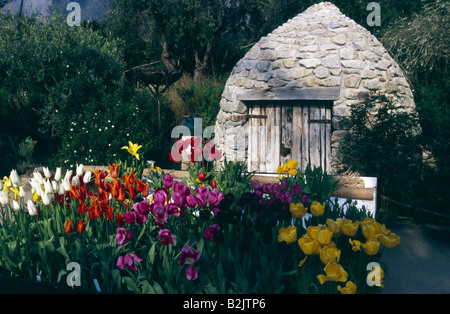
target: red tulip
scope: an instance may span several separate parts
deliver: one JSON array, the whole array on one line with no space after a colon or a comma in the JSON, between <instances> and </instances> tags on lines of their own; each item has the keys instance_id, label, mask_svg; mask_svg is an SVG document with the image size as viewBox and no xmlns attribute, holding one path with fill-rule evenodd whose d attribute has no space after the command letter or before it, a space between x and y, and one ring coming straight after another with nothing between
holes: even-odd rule
<instances>
[{"instance_id":1,"label":"red tulip","mask_svg":"<svg viewBox=\"0 0 450 314\"><path fill-rule=\"evenodd\" d=\"M198 178L201 182L205 180L205 173L204 172L200 172L198 176Z\"/></svg>"},{"instance_id":2,"label":"red tulip","mask_svg":"<svg viewBox=\"0 0 450 314\"><path fill-rule=\"evenodd\" d=\"M76 222L77 226L76 227L78 233L82 233L85 229L85 223L83 219L80 219L82 220Z\"/></svg>"},{"instance_id":3,"label":"red tulip","mask_svg":"<svg viewBox=\"0 0 450 314\"><path fill-rule=\"evenodd\" d=\"M68 234L70 234L72 231L72 221L67 220L64 227L64 231Z\"/></svg>"}]
</instances>

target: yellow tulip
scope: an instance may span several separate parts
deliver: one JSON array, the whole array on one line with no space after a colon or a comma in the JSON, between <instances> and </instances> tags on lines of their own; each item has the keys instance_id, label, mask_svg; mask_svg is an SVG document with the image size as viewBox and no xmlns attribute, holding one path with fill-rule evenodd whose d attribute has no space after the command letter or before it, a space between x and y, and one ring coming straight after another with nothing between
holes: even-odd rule
<instances>
[{"instance_id":1,"label":"yellow tulip","mask_svg":"<svg viewBox=\"0 0 450 314\"><path fill-rule=\"evenodd\" d=\"M298 241L299 246L303 252L303 253L307 255L318 254L320 253L320 246L318 242L306 234L304 234Z\"/></svg>"},{"instance_id":2,"label":"yellow tulip","mask_svg":"<svg viewBox=\"0 0 450 314\"><path fill-rule=\"evenodd\" d=\"M341 287L339 284L337 288L341 293L342 294L355 294L356 292L356 285L351 281L347 281L346 285L345 287Z\"/></svg>"},{"instance_id":3,"label":"yellow tulip","mask_svg":"<svg viewBox=\"0 0 450 314\"><path fill-rule=\"evenodd\" d=\"M349 243L351 244L352 248L352 250L356 252L356 251L360 251L361 249L361 242L357 240L353 240L349 239Z\"/></svg>"},{"instance_id":4,"label":"yellow tulip","mask_svg":"<svg viewBox=\"0 0 450 314\"><path fill-rule=\"evenodd\" d=\"M318 241L320 245L327 245L331 240L333 234L330 229L322 225L320 225L317 237L317 241Z\"/></svg>"},{"instance_id":5,"label":"yellow tulip","mask_svg":"<svg viewBox=\"0 0 450 314\"><path fill-rule=\"evenodd\" d=\"M312 239L316 241L318 240L318 236L319 228L318 226L309 226L306 231L308 236Z\"/></svg>"},{"instance_id":6,"label":"yellow tulip","mask_svg":"<svg viewBox=\"0 0 450 314\"><path fill-rule=\"evenodd\" d=\"M278 242L280 242L284 241L288 244L295 242L297 239L297 229L295 226L291 225L291 226L284 228L280 228L278 238Z\"/></svg>"},{"instance_id":7,"label":"yellow tulip","mask_svg":"<svg viewBox=\"0 0 450 314\"><path fill-rule=\"evenodd\" d=\"M335 247L333 247L323 246L320 251L320 259L324 264L335 263L339 262L341 251Z\"/></svg>"},{"instance_id":8,"label":"yellow tulip","mask_svg":"<svg viewBox=\"0 0 450 314\"><path fill-rule=\"evenodd\" d=\"M293 218L300 218L304 216L306 214L307 210L302 203L290 203L289 208Z\"/></svg>"},{"instance_id":9,"label":"yellow tulip","mask_svg":"<svg viewBox=\"0 0 450 314\"><path fill-rule=\"evenodd\" d=\"M282 166L278 166L276 172L277 170L277 172L279 175L283 173L283 167Z\"/></svg>"},{"instance_id":10,"label":"yellow tulip","mask_svg":"<svg viewBox=\"0 0 450 314\"><path fill-rule=\"evenodd\" d=\"M335 221L329 218L327 220L327 224L330 229L334 234L338 235L342 233L342 229L341 228L343 223L343 219L341 218L337 218Z\"/></svg>"},{"instance_id":11,"label":"yellow tulip","mask_svg":"<svg viewBox=\"0 0 450 314\"><path fill-rule=\"evenodd\" d=\"M387 248L392 248L396 246L400 243L400 236L399 236L394 233L392 233L387 236L383 234L377 236L377 238L381 244L383 246Z\"/></svg>"},{"instance_id":12,"label":"yellow tulip","mask_svg":"<svg viewBox=\"0 0 450 314\"><path fill-rule=\"evenodd\" d=\"M290 176L295 177L297 173L297 170L295 169L290 169L288 173Z\"/></svg>"},{"instance_id":13,"label":"yellow tulip","mask_svg":"<svg viewBox=\"0 0 450 314\"><path fill-rule=\"evenodd\" d=\"M341 265L334 263L330 263L325 266L324 270L326 275L318 275L317 278L319 280L320 284L322 284L327 281L339 281L343 282L347 281L348 274L343 268Z\"/></svg>"},{"instance_id":14,"label":"yellow tulip","mask_svg":"<svg viewBox=\"0 0 450 314\"><path fill-rule=\"evenodd\" d=\"M366 217L361 223L361 227L363 234L364 235L366 239L373 237L381 233L382 228L380 223L376 222L376 220L372 218Z\"/></svg>"},{"instance_id":15,"label":"yellow tulip","mask_svg":"<svg viewBox=\"0 0 450 314\"><path fill-rule=\"evenodd\" d=\"M350 237L355 235L358 229L359 225L359 221L355 221L353 224L352 220L345 219L341 227L343 234Z\"/></svg>"},{"instance_id":16,"label":"yellow tulip","mask_svg":"<svg viewBox=\"0 0 450 314\"><path fill-rule=\"evenodd\" d=\"M127 143L130 145L122 147L121 149L126 149L130 154L134 156L139 160L139 154L137 152L142 146L143 145L134 144L130 141Z\"/></svg>"},{"instance_id":17,"label":"yellow tulip","mask_svg":"<svg viewBox=\"0 0 450 314\"><path fill-rule=\"evenodd\" d=\"M316 217L321 216L323 215L325 207L325 203L321 204L317 201L314 201L310 206L310 211L312 215Z\"/></svg>"},{"instance_id":18,"label":"yellow tulip","mask_svg":"<svg viewBox=\"0 0 450 314\"><path fill-rule=\"evenodd\" d=\"M377 254L380 248L380 243L376 238L372 237L372 238L367 239L366 243L363 243L362 246L364 250L364 252L368 255L373 255Z\"/></svg>"}]
</instances>

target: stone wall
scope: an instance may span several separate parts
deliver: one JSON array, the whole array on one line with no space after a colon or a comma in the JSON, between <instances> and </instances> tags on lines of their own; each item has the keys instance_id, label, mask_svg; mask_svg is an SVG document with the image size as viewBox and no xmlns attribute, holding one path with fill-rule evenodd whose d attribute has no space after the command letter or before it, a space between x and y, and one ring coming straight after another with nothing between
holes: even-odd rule
<instances>
[{"instance_id":1,"label":"stone wall","mask_svg":"<svg viewBox=\"0 0 450 314\"><path fill-rule=\"evenodd\" d=\"M332 113L332 156L337 159L339 143L347 132L340 127L341 118L349 115L352 105L362 101L371 92L379 92L389 94L399 110L413 112L415 108L412 92L399 66L391 57L383 46L370 32L341 13L337 7L330 3L324 2L313 6L276 29L270 34L260 39L235 66L225 86L216 123L216 141L228 158L235 159L243 156L242 152L237 152L239 147L247 147L247 121L243 117L248 111L247 106L235 96L254 89L295 88L303 89L322 87L340 87L340 98L334 101Z\"/></svg>"}]
</instances>

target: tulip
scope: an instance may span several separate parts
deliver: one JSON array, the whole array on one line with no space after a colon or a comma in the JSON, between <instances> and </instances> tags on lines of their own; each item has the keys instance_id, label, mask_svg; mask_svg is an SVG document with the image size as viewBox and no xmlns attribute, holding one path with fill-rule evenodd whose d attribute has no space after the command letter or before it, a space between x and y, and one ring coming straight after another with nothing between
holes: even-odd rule
<instances>
[{"instance_id":1,"label":"tulip","mask_svg":"<svg viewBox=\"0 0 450 314\"><path fill-rule=\"evenodd\" d=\"M173 179L174 179L173 175L167 174L169 175L164 175L163 178L163 182L164 188L165 186L168 190L171 186L172 188L173 183Z\"/></svg>"},{"instance_id":2,"label":"tulip","mask_svg":"<svg viewBox=\"0 0 450 314\"><path fill-rule=\"evenodd\" d=\"M64 180L66 180L70 182L73 174L73 171L71 170L67 170L65 175Z\"/></svg>"},{"instance_id":3,"label":"tulip","mask_svg":"<svg viewBox=\"0 0 450 314\"><path fill-rule=\"evenodd\" d=\"M341 251L335 247L333 247L323 246L320 251L320 260L325 264L331 263L331 262L335 263L339 262Z\"/></svg>"},{"instance_id":4,"label":"tulip","mask_svg":"<svg viewBox=\"0 0 450 314\"><path fill-rule=\"evenodd\" d=\"M46 194L53 194L54 192L53 187L51 183L47 178L44 182L44 189Z\"/></svg>"},{"instance_id":5,"label":"tulip","mask_svg":"<svg viewBox=\"0 0 450 314\"><path fill-rule=\"evenodd\" d=\"M131 232L120 227L118 227L116 231L117 232L116 237L118 244L121 245L126 243L132 238L132 234Z\"/></svg>"},{"instance_id":6,"label":"tulip","mask_svg":"<svg viewBox=\"0 0 450 314\"><path fill-rule=\"evenodd\" d=\"M303 253L307 255L318 254L320 253L320 246L318 242L306 234L304 234L298 241L299 246L303 252Z\"/></svg>"},{"instance_id":7,"label":"tulip","mask_svg":"<svg viewBox=\"0 0 450 314\"><path fill-rule=\"evenodd\" d=\"M64 231L68 234L70 234L72 231L72 221L68 220L67 220L64 227Z\"/></svg>"},{"instance_id":8,"label":"tulip","mask_svg":"<svg viewBox=\"0 0 450 314\"><path fill-rule=\"evenodd\" d=\"M0 191L0 204L3 206L7 206L5 205L9 204L9 198L8 193L7 195L4 191Z\"/></svg>"},{"instance_id":9,"label":"tulip","mask_svg":"<svg viewBox=\"0 0 450 314\"><path fill-rule=\"evenodd\" d=\"M171 233L169 229L161 229L159 232L158 237L160 238L159 241L164 245L166 245L173 244L175 239L174 235L172 234Z\"/></svg>"},{"instance_id":10,"label":"tulip","mask_svg":"<svg viewBox=\"0 0 450 314\"><path fill-rule=\"evenodd\" d=\"M55 172L54 179L54 180L58 182L59 180L60 182L61 176L61 167L57 167Z\"/></svg>"},{"instance_id":11,"label":"tulip","mask_svg":"<svg viewBox=\"0 0 450 314\"><path fill-rule=\"evenodd\" d=\"M325 207L325 203L321 204L317 201L314 201L310 206L310 211L313 216L318 217L323 215Z\"/></svg>"},{"instance_id":12,"label":"tulip","mask_svg":"<svg viewBox=\"0 0 450 314\"><path fill-rule=\"evenodd\" d=\"M83 177L83 181L86 185L87 184L91 181L92 173L91 171L86 171L86 172Z\"/></svg>"},{"instance_id":13,"label":"tulip","mask_svg":"<svg viewBox=\"0 0 450 314\"><path fill-rule=\"evenodd\" d=\"M109 165L110 169L110 174L111 178L116 179L118 178L118 169L120 165L121 164L117 164L113 163L112 165Z\"/></svg>"},{"instance_id":14,"label":"tulip","mask_svg":"<svg viewBox=\"0 0 450 314\"><path fill-rule=\"evenodd\" d=\"M338 285L337 288L341 293L342 294L355 294L356 292L356 285L351 281L347 281L346 286L344 287L340 287L342 286Z\"/></svg>"},{"instance_id":15,"label":"tulip","mask_svg":"<svg viewBox=\"0 0 450 314\"><path fill-rule=\"evenodd\" d=\"M324 270L326 275L318 275L317 278L319 280L320 284L322 284L327 281L338 281L343 282L347 281L348 274L343 268L341 265L334 263L330 263L325 266Z\"/></svg>"},{"instance_id":16,"label":"tulip","mask_svg":"<svg viewBox=\"0 0 450 314\"><path fill-rule=\"evenodd\" d=\"M28 212L30 216L33 216L37 215L37 209L33 201L31 199L27 201L27 206Z\"/></svg>"},{"instance_id":17,"label":"tulip","mask_svg":"<svg viewBox=\"0 0 450 314\"><path fill-rule=\"evenodd\" d=\"M117 261L117 267L121 268L122 269L126 269L126 268L132 271L136 271L137 269L137 265L133 262L140 262L144 259L138 257L135 253L131 253L133 254L127 254L124 256L120 256Z\"/></svg>"},{"instance_id":18,"label":"tulip","mask_svg":"<svg viewBox=\"0 0 450 314\"><path fill-rule=\"evenodd\" d=\"M356 252L356 251L360 251L361 249L361 242L357 240L353 240L349 239L349 243L351 244L352 248L352 250Z\"/></svg>"},{"instance_id":19,"label":"tulip","mask_svg":"<svg viewBox=\"0 0 450 314\"><path fill-rule=\"evenodd\" d=\"M79 177L83 175L84 171L84 165L82 164L78 165L77 163L76 168L76 175Z\"/></svg>"},{"instance_id":20,"label":"tulip","mask_svg":"<svg viewBox=\"0 0 450 314\"><path fill-rule=\"evenodd\" d=\"M289 205L289 209L293 218L299 218L303 217L306 214L307 210L302 203L290 203Z\"/></svg>"},{"instance_id":21,"label":"tulip","mask_svg":"<svg viewBox=\"0 0 450 314\"><path fill-rule=\"evenodd\" d=\"M194 266L195 263L197 262L201 255L201 253L199 250L195 250L191 247L187 245L184 245L181 251L179 262L182 265L187 264L188 266L186 269L186 276L188 280L195 280L198 276L198 274Z\"/></svg>"},{"instance_id":22,"label":"tulip","mask_svg":"<svg viewBox=\"0 0 450 314\"><path fill-rule=\"evenodd\" d=\"M50 205L51 201L51 200L50 196L46 193L43 193L42 192L41 197L43 204L47 206Z\"/></svg>"},{"instance_id":23,"label":"tulip","mask_svg":"<svg viewBox=\"0 0 450 314\"><path fill-rule=\"evenodd\" d=\"M365 253L370 256L377 254L380 248L380 243L376 238L372 237L372 238L367 239L366 243L363 243L362 246L364 250Z\"/></svg>"},{"instance_id":24,"label":"tulip","mask_svg":"<svg viewBox=\"0 0 450 314\"><path fill-rule=\"evenodd\" d=\"M278 242L280 242L284 241L288 244L295 242L297 239L297 228L294 226L292 225L285 228L281 228L279 229Z\"/></svg>"},{"instance_id":25,"label":"tulip","mask_svg":"<svg viewBox=\"0 0 450 314\"><path fill-rule=\"evenodd\" d=\"M76 186L80 185L80 181L78 176L74 176L73 178L72 176L71 185L76 185Z\"/></svg>"},{"instance_id":26,"label":"tulip","mask_svg":"<svg viewBox=\"0 0 450 314\"><path fill-rule=\"evenodd\" d=\"M382 230L381 224L377 222L372 218L366 217L361 223L361 227L363 234L364 235L366 239L377 236L377 235L381 233L381 228Z\"/></svg>"},{"instance_id":27,"label":"tulip","mask_svg":"<svg viewBox=\"0 0 450 314\"><path fill-rule=\"evenodd\" d=\"M353 224L352 220L345 219L341 227L343 234L351 237L355 235L358 229L359 225L359 221L355 221Z\"/></svg>"},{"instance_id":28,"label":"tulip","mask_svg":"<svg viewBox=\"0 0 450 314\"><path fill-rule=\"evenodd\" d=\"M52 178L51 177L51 173L49 169L47 168L49 167L43 167L44 176L48 179Z\"/></svg>"},{"instance_id":29,"label":"tulip","mask_svg":"<svg viewBox=\"0 0 450 314\"><path fill-rule=\"evenodd\" d=\"M20 179L16 170L11 170L10 175L10 179L13 186L16 187L19 185L20 181Z\"/></svg>"},{"instance_id":30,"label":"tulip","mask_svg":"<svg viewBox=\"0 0 450 314\"><path fill-rule=\"evenodd\" d=\"M78 233L82 233L85 229L85 223L83 219L83 217L81 220L76 222L76 228Z\"/></svg>"},{"instance_id":31,"label":"tulip","mask_svg":"<svg viewBox=\"0 0 450 314\"><path fill-rule=\"evenodd\" d=\"M207 238L209 240L213 243L214 243L214 234L218 231L220 230L220 226L216 224L213 224L204 232L203 237Z\"/></svg>"},{"instance_id":32,"label":"tulip","mask_svg":"<svg viewBox=\"0 0 450 314\"><path fill-rule=\"evenodd\" d=\"M381 245L387 248L392 248L396 246L400 243L400 236L397 235L393 233L392 233L388 235L390 236L382 235L380 235L377 237L380 242Z\"/></svg>"},{"instance_id":33,"label":"tulip","mask_svg":"<svg viewBox=\"0 0 450 314\"><path fill-rule=\"evenodd\" d=\"M120 214L116 214L116 223L117 227L122 227L124 223L125 220L124 213L118 213Z\"/></svg>"},{"instance_id":34,"label":"tulip","mask_svg":"<svg viewBox=\"0 0 450 314\"><path fill-rule=\"evenodd\" d=\"M309 194L302 194L301 197L301 201L303 204L307 204L309 200Z\"/></svg>"},{"instance_id":35,"label":"tulip","mask_svg":"<svg viewBox=\"0 0 450 314\"><path fill-rule=\"evenodd\" d=\"M318 241L320 245L326 245L330 243L331 239L333 234L330 229L322 225L320 225L320 226L317 237L317 241Z\"/></svg>"},{"instance_id":36,"label":"tulip","mask_svg":"<svg viewBox=\"0 0 450 314\"><path fill-rule=\"evenodd\" d=\"M343 219L341 218L337 218L335 221L329 218L327 220L327 225L334 234L338 235L342 233L342 229L341 228L343 224Z\"/></svg>"},{"instance_id":37,"label":"tulip","mask_svg":"<svg viewBox=\"0 0 450 314\"><path fill-rule=\"evenodd\" d=\"M143 145L134 144L130 141L127 143L129 144L127 148L127 146L125 146L120 149L126 149L130 154L134 156L139 160L139 154L137 152L142 146Z\"/></svg>"},{"instance_id":38,"label":"tulip","mask_svg":"<svg viewBox=\"0 0 450 314\"><path fill-rule=\"evenodd\" d=\"M12 206L15 211L18 211L20 209L20 205L18 201L17 200L13 200L12 202Z\"/></svg>"}]
</instances>

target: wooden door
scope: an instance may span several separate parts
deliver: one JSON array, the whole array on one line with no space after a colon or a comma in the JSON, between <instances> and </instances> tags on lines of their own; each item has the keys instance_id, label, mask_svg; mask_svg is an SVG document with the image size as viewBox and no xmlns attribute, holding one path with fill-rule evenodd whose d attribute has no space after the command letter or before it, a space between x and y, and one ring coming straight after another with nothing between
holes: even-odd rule
<instances>
[{"instance_id":1,"label":"wooden door","mask_svg":"<svg viewBox=\"0 0 450 314\"><path fill-rule=\"evenodd\" d=\"M248 118L249 124L248 165L249 171L256 171L260 173L275 173L278 166L282 165L290 159L297 160L301 170L305 169L308 163L312 166L321 167L325 170L330 166L331 160L331 111L332 101L261 101L248 104L249 112Z\"/></svg>"}]
</instances>

